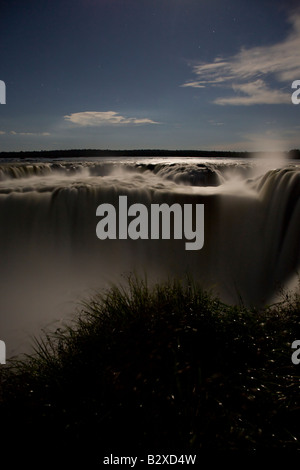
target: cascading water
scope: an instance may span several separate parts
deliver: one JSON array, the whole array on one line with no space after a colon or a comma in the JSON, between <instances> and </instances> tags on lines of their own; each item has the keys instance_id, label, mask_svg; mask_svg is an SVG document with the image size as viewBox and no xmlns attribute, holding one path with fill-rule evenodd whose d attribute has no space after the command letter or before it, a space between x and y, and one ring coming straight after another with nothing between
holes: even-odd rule
<instances>
[{"instance_id":1,"label":"cascading water","mask_svg":"<svg viewBox=\"0 0 300 470\"><path fill-rule=\"evenodd\" d=\"M257 166L247 161L200 161L193 159L178 162L164 159L155 160L123 161L111 159L107 161L37 162L7 162L0 165L0 243L1 265L0 304L0 337L6 342L8 357L27 349L31 334L38 334L41 328L54 323L55 327L74 310L76 302L113 282L120 282L124 275L134 271L147 276L150 282L190 273L207 288L211 288L227 302L235 302L241 299L247 304L260 304L269 300L279 283L284 283L295 273L300 262L299 238L300 224L300 171L296 165L268 171L256 177ZM127 196L128 205L138 203L148 207L152 204L204 204L204 247L197 251L185 250L185 240L117 240L99 240L96 235L96 210L99 204L108 203L117 208L120 195Z\"/></svg>"}]
</instances>

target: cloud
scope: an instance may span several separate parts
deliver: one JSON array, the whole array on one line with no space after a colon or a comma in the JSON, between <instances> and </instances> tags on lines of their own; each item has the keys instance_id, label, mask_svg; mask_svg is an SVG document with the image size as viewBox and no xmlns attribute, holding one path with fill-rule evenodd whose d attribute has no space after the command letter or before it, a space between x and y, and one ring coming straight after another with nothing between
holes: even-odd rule
<instances>
[{"instance_id":1,"label":"cloud","mask_svg":"<svg viewBox=\"0 0 300 470\"><path fill-rule=\"evenodd\" d=\"M226 98L218 98L213 102L220 105L243 105L266 104L271 104L290 103L291 99L290 94L288 95L278 90L272 90L265 84L263 80L260 79L253 82L232 85L233 90L237 93L242 93L242 96L237 96Z\"/></svg>"},{"instance_id":2,"label":"cloud","mask_svg":"<svg viewBox=\"0 0 300 470\"><path fill-rule=\"evenodd\" d=\"M191 81L193 82L189 82L182 85L180 86L184 87L201 88L205 88L205 85L202 85L201 82L197 81Z\"/></svg>"},{"instance_id":3,"label":"cloud","mask_svg":"<svg viewBox=\"0 0 300 470\"><path fill-rule=\"evenodd\" d=\"M112 111L101 112L89 111L84 112L74 113L64 116L65 120L82 127L88 127L92 126L96 127L104 125L119 125L132 124L136 125L141 124L157 124L159 123L149 119L128 118L121 115L116 112Z\"/></svg>"},{"instance_id":4,"label":"cloud","mask_svg":"<svg viewBox=\"0 0 300 470\"><path fill-rule=\"evenodd\" d=\"M216 57L213 62L199 64L193 67L193 71L197 78L180 86L185 87L201 88L209 86L220 87L231 87L235 94L232 98L215 98L214 103L220 105L242 105L291 103L291 93L285 93L280 90L282 84L290 86L292 81L300 77L300 9L289 16L289 21L292 26L291 31L284 41L268 46L261 46L250 48L243 48L236 54L228 58ZM274 80L278 82L278 87L274 89Z\"/></svg>"},{"instance_id":5,"label":"cloud","mask_svg":"<svg viewBox=\"0 0 300 470\"><path fill-rule=\"evenodd\" d=\"M208 121L209 124L215 126L223 126L224 124L224 122L218 121L214 121L216 120L212 119Z\"/></svg>"},{"instance_id":6,"label":"cloud","mask_svg":"<svg viewBox=\"0 0 300 470\"><path fill-rule=\"evenodd\" d=\"M11 136L12 135L29 136L48 136L51 134L48 132L40 132L42 133L34 132L22 132L10 131Z\"/></svg>"}]
</instances>

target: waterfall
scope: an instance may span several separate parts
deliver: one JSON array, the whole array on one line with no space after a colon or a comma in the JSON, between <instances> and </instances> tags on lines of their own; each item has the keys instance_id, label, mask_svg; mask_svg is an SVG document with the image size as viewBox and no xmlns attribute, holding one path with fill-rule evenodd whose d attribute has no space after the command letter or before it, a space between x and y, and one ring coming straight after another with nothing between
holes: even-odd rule
<instances>
[{"instance_id":1,"label":"waterfall","mask_svg":"<svg viewBox=\"0 0 300 470\"><path fill-rule=\"evenodd\" d=\"M226 302L242 301L249 305L259 305L268 301L280 283L284 283L296 272L300 261L299 239L300 223L300 172L297 166L269 170L254 178L251 165L231 162L199 163L192 161L176 163L160 162L121 162L113 161L7 163L0 165L0 247L1 261L0 308L0 337L6 342L8 357L27 348L31 336L52 323L56 327L74 312L74 306L79 300L92 294L95 290L108 287L110 283L122 281L125 275L134 272L146 275L150 283L190 273L206 288L212 289ZM97 216L96 212L98 205L106 203L117 207L120 196L127 196L128 205L139 203L149 208L151 204L204 205L204 246L201 250L186 251L184 239L112 239L100 240L96 235Z\"/></svg>"}]
</instances>

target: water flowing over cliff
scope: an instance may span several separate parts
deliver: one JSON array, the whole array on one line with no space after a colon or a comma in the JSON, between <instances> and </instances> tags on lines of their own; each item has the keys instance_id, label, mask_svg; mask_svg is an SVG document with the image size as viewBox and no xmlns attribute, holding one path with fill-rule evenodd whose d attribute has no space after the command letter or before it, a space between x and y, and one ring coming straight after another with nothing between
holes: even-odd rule
<instances>
[{"instance_id":1,"label":"water flowing over cliff","mask_svg":"<svg viewBox=\"0 0 300 470\"><path fill-rule=\"evenodd\" d=\"M107 287L109 283L122 281L123 276L134 271L148 276L149 282L190 273L207 288L211 288L226 301L258 305L269 300L279 285L287 282L296 272L300 262L300 170L294 165L258 172L254 164L248 162L220 161L205 162L196 160L177 161L161 159L135 161L68 161L7 163L0 165L0 242L1 264L0 305L0 333L12 354L28 334L53 321L57 327L66 314L73 311L74 302L100 288ZM118 208L119 196L127 196L128 205L142 204L149 209L151 204L186 205L204 204L204 245L201 250L186 251L184 239L113 239L100 240L96 235L97 216L96 209L101 204L110 204Z\"/></svg>"}]
</instances>

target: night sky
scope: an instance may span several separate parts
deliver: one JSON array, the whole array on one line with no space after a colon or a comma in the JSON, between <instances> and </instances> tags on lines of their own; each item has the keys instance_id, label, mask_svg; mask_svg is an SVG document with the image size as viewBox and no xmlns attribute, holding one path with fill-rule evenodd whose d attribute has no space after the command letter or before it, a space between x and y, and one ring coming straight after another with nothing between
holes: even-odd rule
<instances>
[{"instance_id":1,"label":"night sky","mask_svg":"<svg viewBox=\"0 0 300 470\"><path fill-rule=\"evenodd\" d=\"M0 0L1 27L0 32L0 79L6 83L6 104L0 104L0 151L86 148L121 149L146 149L276 150L287 150L300 147L300 107L291 103L292 82L300 79L300 14L299 1L265 0L258 1L240 0L29 0Z\"/></svg>"}]
</instances>

